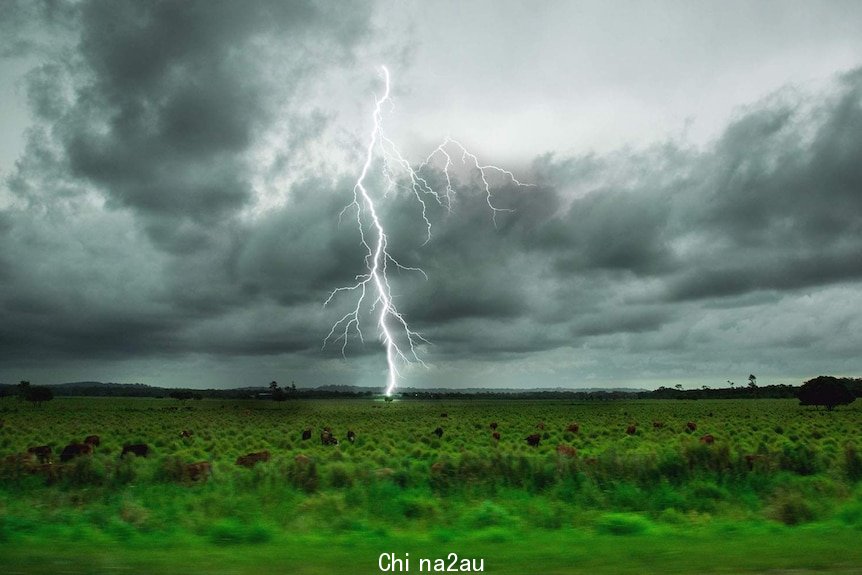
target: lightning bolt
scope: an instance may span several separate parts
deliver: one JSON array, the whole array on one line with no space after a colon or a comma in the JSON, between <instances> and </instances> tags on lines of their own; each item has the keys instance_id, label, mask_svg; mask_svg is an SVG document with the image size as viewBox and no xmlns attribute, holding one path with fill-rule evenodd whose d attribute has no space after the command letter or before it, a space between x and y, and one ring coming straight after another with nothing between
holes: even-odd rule
<instances>
[{"instance_id":1,"label":"lightning bolt","mask_svg":"<svg viewBox=\"0 0 862 575\"><path fill-rule=\"evenodd\" d=\"M386 184L382 197L397 189L407 189L412 192L419 204L425 229L425 245L431 240L432 225L428 217L426 198L451 211L455 192L451 170L457 165L453 158L460 154L460 162L477 172L496 228L497 213L514 211L494 206L488 174L494 172L505 177L518 186L531 186L521 182L509 171L494 165L485 165L460 142L448 137L429 154L416 168L404 157L395 143L386 136L383 130L383 106L391 101L390 73L385 66L381 66L384 88L383 95L376 99L372 117L373 123L361 171L353 187L353 199L340 213L339 220L350 210L354 210L361 243L366 251L365 259L366 272L355 276L353 284L334 289L324 303L325 307L339 294L349 292L356 294L354 307L334 323L323 343L324 349L330 341L341 341L344 356L351 330L355 330L362 342L364 338L360 325L360 314L369 299L371 312L376 311L379 334L385 349L388 367L386 393L390 397L400 377L399 366L416 363L426 366L416 351L420 342L431 343L410 328L405 318L395 305L387 272L389 265L428 277L421 268L405 266L394 259L387 250L389 240L374 199L364 183L377 155L382 160L382 175ZM445 190L438 191L422 173L443 162L441 170L446 182ZM396 334L400 336L402 344L397 343Z\"/></svg>"}]
</instances>

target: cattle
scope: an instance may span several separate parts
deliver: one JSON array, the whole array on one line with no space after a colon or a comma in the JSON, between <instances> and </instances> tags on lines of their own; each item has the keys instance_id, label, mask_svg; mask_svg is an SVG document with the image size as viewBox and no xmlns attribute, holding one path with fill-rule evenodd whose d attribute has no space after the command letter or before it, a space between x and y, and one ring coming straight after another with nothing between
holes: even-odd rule
<instances>
[{"instance_id":1,"label":"cattle","mask_svg":"<svg viewBox=\"0 0 862 575\"><path fill-rule=\"evenodd\" d=\"M235 463L236 465L251 468L259 462L269 461L270 457L270 452L266 450L258 452L251 453L238 457Z\"/></svg>"},{"instance_id":2,"label":"cattle","mask_svg":"<svg viewBox=\"0 0 862 575\"><path fill-rule=\"evenodd\" d=\"M495 432L492 433L492 437L495 441L499 442L499 441L501 437L500 433L495 431Z\"/></svg>"},{"instance_id":3,"label":"cattle","mask_svg":"<svg viewBox=\"0 0 862 575\"><path fill-rule=\"evenodd\" d=\"M496 422L492 422L491 424L490 422L490 427L492 430L496 430L498 427L498 423Z\"/></svg>"},{"instance_id":4,"label":"cattle","mask_svg":"<svg viewBox=\"0 0 862 575\"><path fill-rule=\"evenodd\" d=\"M664 422L658 421L653 421L653 428L656 429L660 429L664 427Z\"/></svg>"},{"instance_id":5,"label":"cattle","mask_svg":"<svg viewBox=\"0 0 862 575\"><path fill-rule=\"evenodd\" d=\"M192 437L193 433L193 431L189 430L182 430L180 434L181 439L182 438L188 438Z\"/></svg>"},{"instance_id":6,"label":"cattle","mask_svg":"<svg viewBox=\"0 0 862 575\"><path fill-rule=\"evenodd\" d=\"M150 449L147 444L124 444L120 457L124 457L126 454L131 453L138 457L146 457L149 455Z\"/></svg>"},{"instance_id":7,"label":"cattle","mask_svg":"<svg viewBox=\"0 0 862 575\"><path fill-rule=\"evenodd\" d=\"M333 434L329 430L325 429L321 434L321 443L324 445L338 445L338 441Z\"/></svg>"},{"instance_id":8,"label":"cattle","mask_svg":"<svg viewBox=\"0 0 862 575\"><path fill-rule=\"evenodd\" d=\"M41 446L37 446L29 447L27 451L30 454L34 455L38 459L40 463L44 464L50 462L52 455L52 448L46 444Z\"/></svg>"},{"instance_id":9,"label":"cattle","mask_svg":"<svg viewBox=\"0 0 862 575\"><path fill-rule=\"evenodd\" d=\"M633 424L631 424L627 426L626 430L626 434L630 435L634 435L636 432L636 426Z\"/></svg>"},{"instance_id":10,"label":"cattle","mask_svg":"<svg viewBox=\"0 0 862 575\"><path fill-rule=\"evenodd\" d=\"M542 421L540 421L536 426L537 429L544 430L545 428L545 423Z\"/></svg>"},{"instance_id":11,"label":"cattle","mask_svg":"<svg viewBox=\"0 0 862 575\"><path fill-rule=\"evenodd\" d=\"M309 440L312 435L312 431L309 427L302 432L302 440Z\"/></svg>"},{"instance_id":12,"label":"cattle","mask_svg":"<svg viewBox=\"0 0 862 575\"><path fill-rule=\"evenodd\" d=\"M534 447L538 446L540 441L541 437L539 434L532 434L525 438L528 444L529 445Z\"/></svg>"},{"instance_id":13,"label":"cattle","mask_svg":"<svg viewBox=\"0 0 862 575\"><path fill-rule=\"evenodd\" d=\"M686 429L690 432L694 432L697 428L697 426L695 422L690 421L686 423Z\"/></svg>"},{"instance_id":14,"label":"cattle","mask_svg":"<svg viewBox=\"0 0 862 575\"><path fill-rule=\"evenodd\" d=\"M87 436L84 440L84 443L90 445L94 447L98 447L100 444L100 437L97 435L89 435L91 436Z\"/></svg>"},{"instance_id":15,"label":"cattle","mask_svg":"<svg viewBox=\"0 0 862 575\"><path fill-rule=\"evenodd\" d=\"M449 417L448 416L448 413L444 412L440 414L440 417L445 418Z\"/></svg>"},{"instance_id":16,"label":"cattle","mask_svg":"<svg viewBox=\"0 0 862 575\"><path fill-rule=\"evenodd\" d=\"M295 456L294 460L297 465L302 466L306 466L310 464L312 460L308 457L302 454L299 454Z\"/></svg>"},{"instance_id":17,"label":"cattle","mask_svg":"<svg viewBox=\"0 0 862 575\"><path fill-rule=\"evenodd\" d=\"M564 457L574 458L577 454L577 450L573 447L563 444L558 444L556 449L557 454Z\"/></svg>"},{"instance_id":18,"label":"cattle","mask_svg":"<svg viewBox=\"0 0 862 575\"><path fill-rule=\"evenodd\" d=\"M566 430L567 432L576 434L579 433L579 423L575 422L570 422L567 426Z\"/></svg>"},{"instance_id":19,"label":"cattle","mask_svg":"<svg viewBox=\"0 0 862 575\"><path fill-rule=\"evenodd\" d=\"M443 434L443 430L442 427L437 427L432 433L436 434L438 438L441 438Z\"/></svg>"},{"instance_id":20,"label":"cattle","mask_svg":"<svg viewBox=\"0 0 862 575\"><path fill-rule=\"evenodd\" d=\"M699 438L700 443L701 443L709 445L713 444L715 440L713 435L709 434L704 435Z\"/></svg>"},{"instance_id":21,"label":"cattle","mask_svg":"<svg viewBox=\"0 0 862 575\"><path fill-rule=\"evenodd\" d=\"M199 479L206 481L212 474L212 467L210 462L205 461L195 463L187 464L184 470L184 476L191 481L196 481Z\"/></svg>"},{"instance_id":22,"label":"cattle","mask_svg":"<svg viewBox=\"0 0 862 575\"><path fill-rule=\"evenodd\" d=\"M65 463L76 457L85 455L89 455L93 453L93 447L89 444L85 444L73 443L66 446L62 451L60 457L61 462Z\"/></svg>"},{"instance_id":23,"label":"cattle","mask_svg":"<svg viewBox=\"0 0 862 575\"><path fill-rule=\"evenodd\" d=\"M356 439L356 435L354 431L350 430L349 430L347 434L347 439L350 443L354 443Z\"/></svg>"}]
</instances>

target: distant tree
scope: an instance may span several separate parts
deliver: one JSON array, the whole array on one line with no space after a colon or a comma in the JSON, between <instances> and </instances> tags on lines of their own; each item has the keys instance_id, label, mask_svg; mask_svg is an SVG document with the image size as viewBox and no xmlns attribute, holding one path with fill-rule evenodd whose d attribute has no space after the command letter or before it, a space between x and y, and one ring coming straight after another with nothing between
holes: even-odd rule
<instances>
[{"instance_id":1,"label":"distant tree","mask_svg":"<svg viewBox=\"0 0 862 575\"><path fill-rule=\"evenodd\" d=\"M824 406L831 412L837 405L846 405L852 403L856 398L839 379L829 376L819 376L806 382L801 386L798 396L801 405L811 405Z\"/></svg>"},{"instance_id":2,"label":"distant tree","mask_svg":"<svg viewBox=\"0 0 862 575\"><path fill-rule=\"evenodd\" d=\"M727 380L727 382L730 386L732 390L733 389L735 384L736 383L730 380Z\"/></svg>"},{"instance_id":3,"label":"distant tree","mask_svg":"<svg viewBox=\"0 0 862 575\"><path fill-rule=\"evenodd\" d=\"M47 387L43 387L39 386L35 387L30 387L28 383L26 394L24 398L35 406L40 406L43 402L52 400L54 396L52 390Z\"/></svg>"},{"instance_id":4,"label":"distant tree","mask_svg":"<svg viewBox=\"0 0 862 575\"><path fill-rule=\"evenodd\" d=\"M674 386L678 391L682 391L683 389L683 388L682 384L677 384Z\"/></svg>"},{"instance_id":5,"label":"distant tree","mask_svg":"<svg viewBox=\"0 0 862 575\"><path fill-rule=\"evenodd\" d=\"M271 395L271 399L275 401L284 401L287 399L287 395L283 389L279 387L276 381L272 381L269 387Z\"/></svg>"},{"instance_id":6,"label":"distant tree","mask_svg":"<svg viewBox=\"0 0 862 575\"><path fill-rule=\"evenodd\" d=\"M198 398L196 396L201 394L196 394L190 391L184 390L180 390L169 393L169 397L179 400L186 400Z\"/></svg>"},{"instance_id":7,"label":"distant tree","mask_svg":"<svg viewBox=\"0 0 862 575\"><path fill-rule=\"evenodd\" d=\"M756 376L752 374L750 374L748 378L749 386L751 388L757 388L756 380Z\"/></svg>"},{"instance_id":8,"label":"distant tree","mask_svg":"<svg viewBox=\"0 0 862 575\"><path fill-rule=\"evenodd\" d=\"M25 380L20 380L18 387L18 395L19 399L26 399L27 396L31 387L30 382Z\"/></svg>"}]
</instances>

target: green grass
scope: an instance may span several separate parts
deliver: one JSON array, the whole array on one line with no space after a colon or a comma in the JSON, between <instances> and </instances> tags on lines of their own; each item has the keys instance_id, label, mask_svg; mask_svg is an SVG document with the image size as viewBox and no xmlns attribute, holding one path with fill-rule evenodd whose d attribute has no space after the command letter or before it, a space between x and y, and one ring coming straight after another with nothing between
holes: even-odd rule
<instances>
[{"instance_id":1,"label":"green grass","mask_svg":"<svg viewBox=\"0 0 862 575\"><path fill-rule=\"evenodd\" d=\"M398 401L390 403L361 400L274 402L187 401L136 399L57 399L38 410L8 397L0 401L0 518L0 563L3 572L376 573L379 553L390 551L415 557L411 572L418 572L418 557L439 558L453 551L485 560L486 572L599 573L635 573L862 572L862 483L862 413L856 405L830 413L801 407L789 400L577 402L563 401ZM35 473L27 465L2 460L33 445L53 444L57 455L65 444L94 433L102 437L95 454L69 463L53 478ZM196 461L211 461L214 475L204 483L183 479L182 467ZM239 455L265 449L272 453L272 459L249 470L233 465ZM148 442L153 454L147 459L117 457L124 443ZM321 445L319 432L330 425L341 445ZM524 438L535 432L543 437L538 447L529 447ZM577 449L576 457L556 453L559 444ZM491 421L499 423L500 442L491 439ZM358 433L355 445L344 440L348 428ZM716 438L711 446L698 441L707 432ZM314 438L303 442L300 434L309 426ZM574 420L581 425L577 434L565 430ZM442 439L430 433L438 425L445 429ZM179 437L183 428L195 431L192 438ZM638 428L634 436L624 432L631 423ZM698 425L693 433L685 427L690 420Z\"/></svg>"},{"instance_id":2,"label":"green grass","mask_svg":"<svg viewBox=\"0 0 862 575\"><path fill-rule=\"evenodd\" d=\"M419 558L445 558L453 551L462 558L483 559L485 572L502 575L540 572L544 574L630 574L657 573L676 574L713 573L718 574L769 573L859 573L862 568L862 548L858 544L860 533L822 526L800 530L771 526L751 526L729 530L719 526L688 531L655 532L630 535L604 535L573 529L525 534L515 537L481 531L452 539L447 533L382 536L372 534L330 537L298 537L257 545L210 546L203 543L171 539L156 545L120 545L115 542L93 542L47 546L39 542L21 543L2 550L4 573L178 573L242 574L246 573L349 574L380 573L377 562L381 553L392 552L403 558L409 552L411 572L419 572Z\"/></svg>"}]
</instances>

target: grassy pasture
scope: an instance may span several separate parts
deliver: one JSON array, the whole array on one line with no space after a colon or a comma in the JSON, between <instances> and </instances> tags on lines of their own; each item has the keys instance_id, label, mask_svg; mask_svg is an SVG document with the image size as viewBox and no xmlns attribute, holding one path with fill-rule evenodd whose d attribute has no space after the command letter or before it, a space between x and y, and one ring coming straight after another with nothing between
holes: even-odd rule
<instances>
[{"instance_id":1,"label":"grassy pasture","mask_svg":"<svg viewBox=\"0 0 862 575\"><path fill-rule=\"evenodd\" d=\"M454 550L467 557L485 557L486 573L524 573L539 563L544 573L751 572L786 569L850 573L862 570L862 485L862 412L857 404L831 413L802 407L789 400L649 401L582 403L567 401L408 401L333 400L282 402L193 401L86 398L57 399L38 409L6 397L0 407L0 562L16 572L110 572L119 570L217 572L378 573L377 556L384 551L439 558ZM34 445L53 444L56 460L63 446L95 433L102 438L94 453L48 471L5 459ZM210 461L214 473L207 481L192 481L182 472L186 463ZM248 470L234 465L237 456L268 449L272 458ZM150 445L149 458L118 458L124 442ZM341 442L338 446L321 445L320 432L327 425ZM540 445L531 448L524 438L538 432ZM575 448L576 455L558 453L558 444ZM500 441L493 440L489 423L497 422ZM354 444L345 441L348 429L358 435ZM313 429L311 440L300 439L304 428ZM699 441L706 433L714 437L712 445ZM573 421L580 425L577 434L566 430ZM439 425L445 431L440 439L431 432ZM195 432L187 439L179 435L184 428Z\"/></svg>"}]
</instances>

